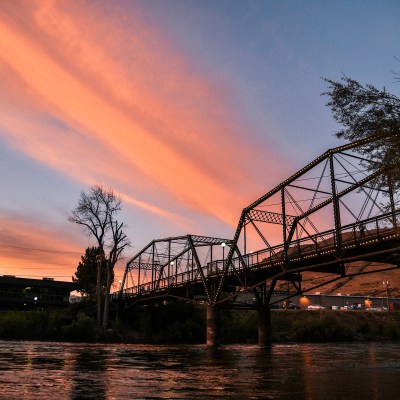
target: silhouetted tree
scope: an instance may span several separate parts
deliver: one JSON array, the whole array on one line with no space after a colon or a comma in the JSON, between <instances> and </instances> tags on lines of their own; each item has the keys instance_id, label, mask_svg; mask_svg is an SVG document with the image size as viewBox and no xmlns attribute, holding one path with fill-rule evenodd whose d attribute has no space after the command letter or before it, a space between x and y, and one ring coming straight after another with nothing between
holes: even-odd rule
<instances>
[{"instance_id":1,"label":"silhouetted tree","mask_svg":"<svg viewBox=\"0 0 400 400\"><path fill-rule=\"evenodd\" d=\"M108 318L110 295L110 291L114 278L114 268L125 248L129 246L130 242L127 237L123 230L124 224L116 220L111 223L110 235L109 254L106 264L106 273L107 271L105 292L106 292L104 304L103 325L103 329L107 328L108 322Z\"/></svg>"},{"instance_id":2,"label":"silhouetted tree","mask_svg":"<svg viewBox=\"0 0 400 400\"><path fill-rule=\"evenodd\" d=\"M89 188L88 193L81 192L77 207L72 210L69 221L82 225L89 236L96 239L100 254L97 260L96 296L97 306L97 319L99 326L101 323L101 266L105 261L106 269L105 304L103 319L103 327L106 328L108 324L108 308L109 296L115 264L121 256L123 251L130 243L123 231L124 224L117 221L115 217L122 207L122 200L110 189L106 189L99 185L94 185Z\"/></svg>"},{"instance_id":3,"label":"silhouetted tree","mask_svg":"<svg viewBox=\"0 0 400 400\"><path fill-rule=\"evenodd\" d=\"M335 120L344 128L336 133L337 137L352 141L370 138L377 139L363 145L359 151L369 162L365 165L370 172L378 171L382 173L381 184L386 187L391 185L396 189L400 187L400 99L395 95L388 93L385 89L380 90L369 84L364 86L350 78L343 76L339 83L325 78L330 90L322 94L330 96L330 101L326 104L331 110Z\"/></svg>"},{"instance_id":4,"label":"silhouetted tree","mask_svg":"<svg viewBox=\"0 0 400 400\"><path fill-rule=\"evenodd\" d=\"M71 279L79 285L77 291L87 298L92 301L96 300L97 272L97 268L99 264L98 259L100 255L100 249L97 247L90 247L85 250L85 255L81 256L81 260L78 265L75 274ZM101 267L101 275L100 280L101 284L100 286L103 293L106 285L106 260L103 260ZM114 276L112 276L112 281L114 280Z\"/></svg>"}]
</instances>

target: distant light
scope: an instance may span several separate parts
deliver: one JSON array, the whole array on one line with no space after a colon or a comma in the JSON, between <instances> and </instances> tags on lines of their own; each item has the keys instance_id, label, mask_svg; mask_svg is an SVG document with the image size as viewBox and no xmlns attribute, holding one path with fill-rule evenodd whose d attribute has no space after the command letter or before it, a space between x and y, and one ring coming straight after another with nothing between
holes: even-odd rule
<instances>
[{"instance_id":1,"label":"distant light","mask_svg":"<svg viewBox=\"0 0 400 400\"><path fill-rule=\"evenodd\" d=\"M221 247L226 247L226 243L224 241L222 244L221 242Z\"/></svg>"},{"instance_id":2,"label":"distant light","mask_svg":"<svg viewBox=\"0 0 400 400\"><path fill-rule=\"evenodd\" d=\"M36 297L34 297L34 301L37 301L39 299Z\"/></svg>"}]
</instances>

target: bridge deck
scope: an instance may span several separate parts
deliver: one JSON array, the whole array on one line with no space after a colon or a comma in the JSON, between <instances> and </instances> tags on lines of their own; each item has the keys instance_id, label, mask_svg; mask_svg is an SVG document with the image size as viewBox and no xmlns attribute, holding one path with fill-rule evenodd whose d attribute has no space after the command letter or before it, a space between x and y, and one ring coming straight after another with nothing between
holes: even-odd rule
<instances>
[{"instance_id":1,"label":"bridge deck","mask_svg":"<svg viewBox=\"0 0 400 400\"><path fill-rule=\"evenodd\" d=\"M320 272L340 275L344 274L343 264L361 260L366 260L378 262L391 262L390 257L396 256L400 250L400 230L397 226L396 218L398 214L384 215L346 226L342 228L339 237L341 242L337 244L337 237L334 230L328 231L291 242L290 246L285 250L283 245L272 247L248 254L240 258L234 258L230 265L224 265L224 260L217 260L204 266L201 271L195 268L182 272L149 281L143 284L125 289L122 293L122 298L134 300L153 298L164 296L193 297L197 294L204 293L203 287L205 283L209 285L218 284L224 277L224 287L227 291L236 286L254 287L263 282L274 279L287 280L293 280L293 274L308 271Z\"/></svg>"}]
</instances>

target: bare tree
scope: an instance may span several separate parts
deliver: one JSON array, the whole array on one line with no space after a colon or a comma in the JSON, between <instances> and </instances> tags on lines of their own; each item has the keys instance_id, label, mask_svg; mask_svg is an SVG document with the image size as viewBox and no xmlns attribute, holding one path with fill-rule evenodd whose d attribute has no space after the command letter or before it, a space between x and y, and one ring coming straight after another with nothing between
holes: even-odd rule
<instances>
[{"instance_id":1,"label":"bare tree","mask_svg":"<svg viewBox=\"0 0 400 400\"><path fill-rule=\"evenodd\" d=\"M109 305L111 284L112 284L112 279L114 268L116 264L120 258L125 248L129 246L130 242L126 235L123 231L123 222L120 223L116 220L111 223L111 229L109 255L106 265L107 276L106 277L106 292L104 305L103 324L103 328L106 329L108 324Z\"/></svg>"},{"instance_id":2,"label":"bare tree","mask_svg":"<svg viewBox=\"0 0 400 400\"><path fill-rule=\"evenodd\" d=\"M110 189L106 189L100 185L94 185L89 188L88 193L81 192L78 204L72 211L68 219L69 221L83 226L89 237L94 237L100 250L100 256L98 260L97 267L96 299L97 303L97 322L101 326L101 266L105 259L107 268L107 280L105 298L107 302L107 320L108 318L108 301L112 278L112 273L115 265L125 248L129 245L129 241L126 237L122 230L124 223L118 223L115 217L122 207L122 200ZM103 326L107 326L108 321L103 321ZM110 254L105 254L107 249Z\"/></svg>"}]
</instances>

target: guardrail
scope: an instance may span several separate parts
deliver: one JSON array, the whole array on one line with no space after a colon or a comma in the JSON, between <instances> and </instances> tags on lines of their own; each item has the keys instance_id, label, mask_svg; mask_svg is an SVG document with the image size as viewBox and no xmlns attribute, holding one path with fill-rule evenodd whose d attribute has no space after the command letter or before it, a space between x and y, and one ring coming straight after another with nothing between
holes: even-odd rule
<instances>
[{"instance_id":1,"label":"guardrail","mask_svg":"<svg viewBox=\"0 0 400 400\"><path fill-rule=\"evenodd\" d=\"M285 245L282 244L243 255L241 259L233 258L229 266L228 274L237 274L245 271L281 265L285 262L285 258L289 261L295 261L308 259L330 253L393 238L400 238L400 210L393 213L389 213L340 227L340 237L341 243L337 244L337 237L335 229L330 230L303 238L293 240L286 245L287 250L285 255ZM182 287L190 283L196 284L202 282L202 277L195 267L188 271L178 273L123 290L123 297L131 297L141 295L152 295L158 292L162 292L171 287ZM217 260L204 266L202 271L206 279L213 279L221 276L224 270L225 260ZM113 298L117 298L119 294L114 292Z\"/></svg>"}]
</instances>

